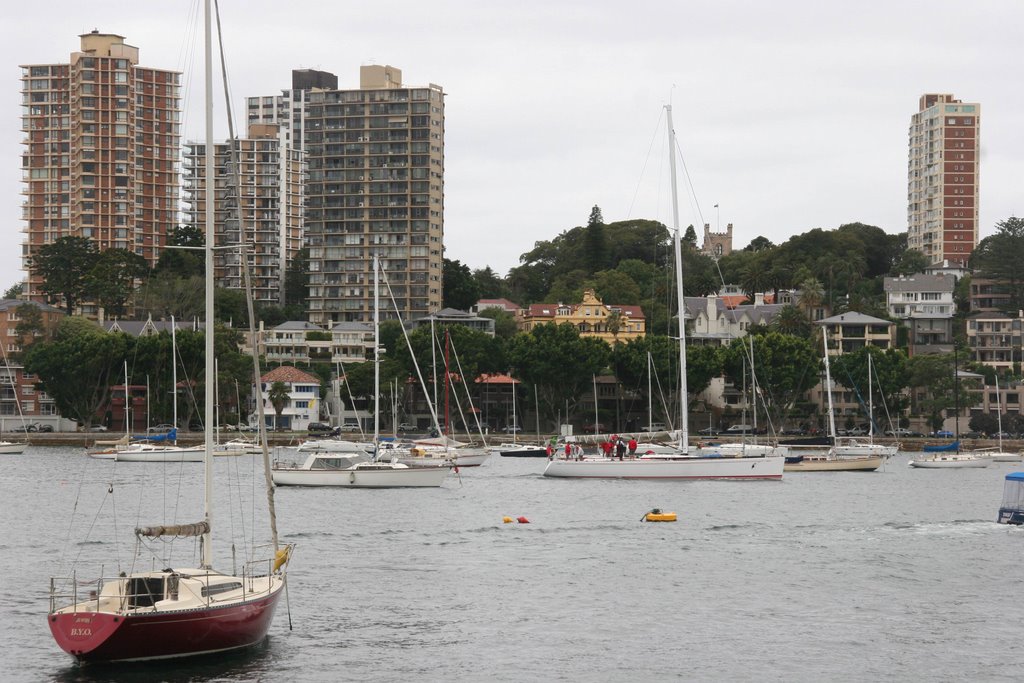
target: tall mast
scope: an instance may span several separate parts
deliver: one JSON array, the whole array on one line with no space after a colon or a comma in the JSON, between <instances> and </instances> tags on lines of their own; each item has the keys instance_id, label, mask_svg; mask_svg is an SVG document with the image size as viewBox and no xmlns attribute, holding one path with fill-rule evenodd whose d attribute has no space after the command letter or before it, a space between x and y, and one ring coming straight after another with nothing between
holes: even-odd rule
<instances>
[{"instance_id":1,"label":"tall mast","mask_svg":"<svg viewBox=\"0 0 1024 683\"><path fill-rule=\"evenodd\" d=\"M651 432L653 424L653 414L652 381L652 355L649 350L647 354L648 386L648 421L647 430Z\"/></svg>"},{"instance_id":2,"label":"tall mast","mask_svg":"<svg viewBox=\"0 0 1024 683\"><path fill-rule=\"evenodd\" d=\"M380 383L380 352L379 329L379 261L376 254L373 258L374 278L374 312L373 316L374 326L374 433L373 441L374 447L374 460L376 460L379 440L379 405Z\"/></svg>"},{"instance_id":3,"label":"tall mast","mask_svg":"<svg viewBox=\"0 0 1024 683\"><path fill-rule=\"evenodd\" d=\"M174 441L176 445L176 431L178 427L178 414L177 391L177 378L176 367L177 363L176 342L176 326L174 317L172 314L171 319L172 355L172 385L173 407L172 411L173 417L173 425L175 433L175 437Z\"/></svg>"},{"instance_id":4,"label":"tall mast","mask_svg":"<svg viewBox=\"0 0 1024 683\"><path fill-rule=\"evenodd\" d=\"M676 141L672 117L671 105L666 105L667 120L669 139L670 175L673 218L674 242L674 250L676 269L676 290L678 310L679 354L680 380L680 398L681 426L680 447L684 454L688 452L688 433L686 361L686 348L685 331L682 257L677 190L675 151Z\"/></svg>"},{"instance_id":5,"label":"tall mast","mask_svg":"<svg viewBox=\"0 0 1024 683\"><path fill-rule=\"evenodd\" d=\"M869 409L869 442L873 443L874 426L873 411L873 389L872 366L872 356L869 350L868 353L868 375Z\"/></svg>"},{"instance_id":6,"label":"tall mast","mask_svg":"<svg viewBox=\"0 0 1024 683\"><path fill-rule=\"evenodd\" d=\"M518 420L516 410L516 393L515 378L509 377L512 381L511 385L512 391L512 410L513 414L512 418L513 432L513 443L517 443L517 436Z\"/></svg>"},{"instance_id":7,"label":"tall mast","mask_svg":"<svg viewBox=\"0 0 1024 683\"><path fill-rule=\"evenodd\" d=\"M832 392L832 382L830 372L830 364L827 340L827 327L823 326L822 331L823 345L826 376L826 388L828 404L828 420L829 436L833 443L833 447L836 443L836 436L835 421Z\"/></svg>"},{"instance_id":8,"label":"tall mast","mask_svg":"<svg viewBox=\"0 0 1024 683\"><path fill-rule=\"evenodd\" d=\"M211 0L204 1L205 82L205 240L205 370L204 413L205 443L204 476L205 480L204 503L207 531L202 535L201 556L201 567L210 569L212 560L212 542L211 535L213 511L212 499L213 451L213 389L215 379L213 375L214 342L213 335L214 285L213 257L215 185L214 178L213 89L212 25Z\"/></svg>"}]
</instances>

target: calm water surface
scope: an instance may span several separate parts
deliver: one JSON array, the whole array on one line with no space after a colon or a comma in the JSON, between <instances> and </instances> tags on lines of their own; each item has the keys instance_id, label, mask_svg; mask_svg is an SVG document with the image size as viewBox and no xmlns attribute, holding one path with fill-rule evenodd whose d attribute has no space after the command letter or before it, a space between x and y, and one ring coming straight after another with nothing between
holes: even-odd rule
<instances>
[{"instance_id":1,"label":"calm water surface","mask_svg":"<svg viewBox=\"0 0 1024 683\"><path fill-rule=\"evenodd\" d=\"M88 459L81 450L35 448L22 456L5 456L0 490L4 507L0 593L6 606L0 642L4 681L158 680L430 681L845 680L1020 680L1024 673L1023 530L994 524L1005 474L1021 465L997 464L978 470L910 470L902 454L877 473L796 473L779 482L635 482L542 479L543 459L492 458L484 467L463 470L440 490L278 489L278 525L283 539L299 544L290 570L290 612L281 604L266 644L255 651L200 660L117 667L78 667L53 643L45 620L49 576L68 574L76 557L80 576L110 575L121 569L196 563L192 539L135 548L132 530L136 524L199 520L201 465L120 464ZM262 474L252 457L217 459L217 568L231 569L230 540L234 539L241 560L245 539L266 540L259 485ZM638 519L653 506L679 513L676 524L644 524ZM531 524L502 524L505 516L527 516Z\"/></svg>"}]
</instances>

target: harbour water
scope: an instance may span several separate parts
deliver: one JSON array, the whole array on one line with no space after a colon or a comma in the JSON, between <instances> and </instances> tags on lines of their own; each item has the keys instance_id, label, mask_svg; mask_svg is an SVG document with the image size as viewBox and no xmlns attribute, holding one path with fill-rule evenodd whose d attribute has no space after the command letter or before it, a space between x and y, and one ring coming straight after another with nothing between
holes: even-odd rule
<instances>
[{"instance_id":1,"label":"harbour water","mask_svg":"<svg viewBox=\"0 0 1024 683\"><path fill-rule=\"evenodd\" d=\"M53 643L45 620L49 576L70 571L70 560L80 557L79 575L98 575L94 561L106 556L105 573L153 562L148 548L136 553L131 530L138 524L201 518L198 486L203 466L127 464L88 459L81 449L35 447L23 455L5 456L0 488L4 508L0 593L6 607L0 641L4 680L533 681L785 680L790 681L1020 680L1022 674L1024 529L994 524L1005 474L1022 465L995 463L983 470L911 470L901 454L876 473L787 473L781 482L674 482L549 480L540 476L545 460L494 457L483 467L462 470L439 490L278 489L276 498L281 539L298 544L289 575L289 606L281 605L266 644L252 652L201 659L115 667L79 667ZM251 520L263 497L257 458L219 458L214 526L224 538L264 540L263 519ZM677 523L641 523L642 514L655 507L678 513ZM195 562L191 539L155 551ZM230 547L219 542L217 568L231 567ZM530 524L503 524L503 516L528 517ZM115 566L113 547L97 541L118 537Z\"/></svg>"}]
</instances>

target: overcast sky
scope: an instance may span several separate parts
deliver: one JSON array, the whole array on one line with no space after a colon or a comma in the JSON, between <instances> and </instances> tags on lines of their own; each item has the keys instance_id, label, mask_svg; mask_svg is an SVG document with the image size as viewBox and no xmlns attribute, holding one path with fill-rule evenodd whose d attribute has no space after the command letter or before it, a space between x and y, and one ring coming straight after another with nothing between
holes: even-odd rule
<instances>
[{"instance_id":1,"label":"overcast sky","mask_svg":"<svg viewBox=\"0 0 1024 683\"><path fill-rule=\"evenodd\" d=\"M276 94L289 87L292 68L316 68L336 73L341 88L358 88L359 65L373 63L400 67L406 85L439 84L446 91L446 255L476 268L488 265L504 275L534 243L586 222L592 205L600 205L606 222L643 217L671 223L663 104L671 102L688 183L680 168L681 224L734 225L737 249L761 234L778 244L794 234L860 220L894 234L906 230L907 129L921 94L936 91L981 104L981 236L991 235L995 222L1024 211L1021 186L1024 179L1024 88L1021 84L1023 3L1008 0L859 2L704 0L606 2L601 0L377 2L227 0L222 10L233 106L244 114L243 97ZM0 177L0 287L21 280L20 64L67 62L80 34L95 29L124 36L140 50L141 65L186 71L184 134L188 140L202 137L201 76L190 62L201 61L194 18L198 4L185 0L157 2L55 0L3 4L0 40L4 66ZM218 139L228 137L223 106L218 104Z\"/></svg>"}]
</instances>

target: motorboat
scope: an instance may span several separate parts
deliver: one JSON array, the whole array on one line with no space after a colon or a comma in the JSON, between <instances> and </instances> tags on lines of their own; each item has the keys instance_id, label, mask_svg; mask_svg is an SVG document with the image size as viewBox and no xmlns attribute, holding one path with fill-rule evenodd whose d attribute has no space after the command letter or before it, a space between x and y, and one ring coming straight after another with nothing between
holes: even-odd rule
<instances>
[{"instance_id":1,"label":"motorboat","mask_svg":"<svg viewBox=\"0 0 1024 683\"><path fill-rule=\"evenodd\" d=\"M449 473L450 467L433 465L421 467L413 467L394 460L388 461L375 461L370 455L363 452L346 453L314 453L309 455L303 464L299 466L276 463L272 470L273 483L278 486L326 486L352 488L394 488L417 487L440 487Z\"/></svg>"}]
</instances>

